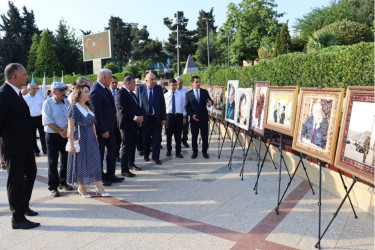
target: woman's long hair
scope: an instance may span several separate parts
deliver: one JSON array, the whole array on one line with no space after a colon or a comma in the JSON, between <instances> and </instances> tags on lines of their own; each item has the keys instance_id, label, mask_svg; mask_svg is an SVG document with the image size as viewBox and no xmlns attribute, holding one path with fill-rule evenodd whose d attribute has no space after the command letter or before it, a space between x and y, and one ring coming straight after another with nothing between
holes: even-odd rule
<instances>
[{"instance_id":1,"label":"woman's long hair","mask_svg":"<svg viewBox=\"0 0 375 250\"><path fill-rule=\"evenodd\" d=\"M88 88L89 91L90 89L90 87L89 86L84 84L85 85L77 85L74 89L72 100L72 101L71 105L75 105L73 104L78 103L81 96L82 92L84 88ZM86 103L85 103L90 110L90 111L94 112L94 110L90 101L89 99Z\"/></svg>"}]
</instances>

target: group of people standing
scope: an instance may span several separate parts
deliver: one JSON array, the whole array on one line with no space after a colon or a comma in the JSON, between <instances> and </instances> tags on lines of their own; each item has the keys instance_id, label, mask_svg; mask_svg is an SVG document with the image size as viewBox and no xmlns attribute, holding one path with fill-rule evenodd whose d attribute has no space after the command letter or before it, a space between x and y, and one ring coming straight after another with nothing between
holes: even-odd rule
<instances>
[{"instance_id":1,"label":"group of people standing","mask_svg":"<svg viewBox=\"0 0 375 250\"><path fill-rule=\"evenodd\" d=\"M135 154L137 146L145 161L149 161L150 153L154 164L161 164L160 153L163 126L166 126L167 142L167 156L171 156L173 135L175 140L176 157L183 158L181 151L181 143L187 148L187 126L190 119L192 138L193 159L198 157L197 137L201 133L203 158L208 158L208 118L207 105L213 105L213 101L206 90L200 88L200 77L194 76L191 81L193 89L189 91L185 88L181 77L169 80L169 91L163 91L162 87L156 84L156 76L152 73L148 73L145 79L147 83L136 87L134 76L125 77L122 89L114 88L118 81L107 68L98 71L97 80L94 84L84 77L78 77L72 94L67 98L67 85L57 81L51 85L52 97L43 100L39 95L35 95L37 88L36 84L28 84L29 96L24 99L20 90L27 82L28 76L24 67L16 62L6 66L5 71L6 81L0 89L0 136L2 140L1 149L8 173L7 192L12 218L12 229L29 229L41 225L28 220L25 216L38 216L37 212L30 209L29 205L37 170L35 156L39 156L40 152L36 142L36 130L38 129L44 154L48 155L48 188L54 197L60 197L60 190L70 191L74 189L71 185L78 184L78 193L85 198L92 197L86 190L87 185L94 183L96 192L103 196L112 196L102 188L116 182L122 182L125 178L115 176L117 154L120 152L121 176L132 177L136 175L129 170L142 170L135 163ZM104 173L103 166L106 159L106 172ZM57 170L60 162L60 171Z\"/></svg>"}]
</instances>

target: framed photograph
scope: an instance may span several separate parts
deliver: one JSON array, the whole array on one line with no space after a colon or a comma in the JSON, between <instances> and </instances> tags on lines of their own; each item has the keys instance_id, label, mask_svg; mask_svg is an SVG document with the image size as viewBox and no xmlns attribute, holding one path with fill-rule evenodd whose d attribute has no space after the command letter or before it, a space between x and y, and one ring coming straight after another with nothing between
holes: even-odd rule
<instances>
[{"instance_id":1,"label":"framed photograph","mask_svg":"<svg viewBox=\"0 0 375 250\"><path fill-rule=\"evenodd\" d=\"M239 84L239 81L237 80L229 80L227 84L227 92L225 113L225 121L235 124L235 117L234 117L236 112L235 107L236 109L235 101L236 103L236 96Z\"/></svg>"},{"instance_id":2,"label":"framed photograph","mask_svg":"<svg viewBox=\"0 0 375 250\"><path fill-rule=\"evenodd\" d=\"M224 100L224 87L222 86L215 86L214 89L213 94L213 98L214 104L212 108L212 116L217 118L223 120L224 108L224 104L223 106Z\"/></svg>"},{"instance_id":3,"label":"framed photograph","mask_svg":"<svg viewBox=\"0 0 375 250\"><path fill-rule=\"evenodd\" d=\"M252 100L252 88L239 88L237 92L236 106L237 106L235 110L236 110L235 117L236 125L241 128L247 131L249 130L250 118L250 112Z\"/></svg>"},{"instance_id":4,"label":"framed photograph","mask_svg":"<svg viewBox=\"0 0 375 250\"><path fill-rule=\"evenodd\" d=\"M334 159L340 119L344 89L342 88L329 88L325 89L307 88L301 88L297 112L292 148L305 154L311 156L328 163L332 164Z\"/></svg>"},{"instance_id":5,"label":"framed photograph","mask_svg":"<svg viewBox=\"0 0 375 250\"><path fill-rule=\"evenodd\" d=\"M254 85L254 96L252 106L252 111L251 128L253 131L263 136L264 134L264 124L265 108L265 104L267 96L267 89L271 82L265 81L261 82L255 82Z\"/></svg>"},{"instance_id":6,"label":"framed photograph","mask_svg":"<svg viewBox=\"0 0 375 250\"><path fill-rule=\"evenodd\" d=\"M339 135L338 148L336 151L335 164L336 167L342 170L366 181L372 183L374 182L375 150L375 108L374 87L348 87L345 102Z\"/></svg>"},{"instance_id":7,"label":"framed photograph","mask_svg":"<svg viewBox=\"0 0 375 250\"><path fill-rule=\"evenodd\" d=\"M267 92L266 111L265 118L265 122L264 126L268 129L292 136L294 131L294 126L296 111L298 96L298 86L269 86Z\"/></svg>"},{"instance_id":8,"label":"framed photograph","mask_svg":"<svg viewBox=\"0 0 375 250\"><path fill-rule=\"evenodd\" d=\"M209 86L207 85L205 89L207 90L211 99L213 100L213 98L214 86ZM207 106L208 114L211 115L212 111L212 107L207 104Z\"/></svg>"}]
</instances>

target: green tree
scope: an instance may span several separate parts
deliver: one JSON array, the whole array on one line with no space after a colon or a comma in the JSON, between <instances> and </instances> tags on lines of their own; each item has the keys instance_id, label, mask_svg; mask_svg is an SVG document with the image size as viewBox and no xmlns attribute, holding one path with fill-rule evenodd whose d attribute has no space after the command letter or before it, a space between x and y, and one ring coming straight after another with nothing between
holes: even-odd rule
<instances>
[{"instance_id":1,"label":"green tree","mask_svg":"<svg viewBox=\"0 0 375 250\"><path fill-rule=\"evenodd\" d=\"M42 34L41 38L37 52L37 56L35 64L35 75L39 76L39 77L43 76L43 73L46 72L46 75L50 77L53 75L53 71L57 72L55 73L61 72L62 68L63 69L61 64L59 61L54 49L52 36L49 31L44 31Z\"/></svg>"},{"instance_id":2,"label":"green tree","mask_svg":"<svg viewBox=\"0 0 375 250\"><path fill-rule=\"evenodd\" d=\"M305 15L301 18L298 18L295 27L294 25L295 32L299 34L302 40L303 39L306 43L311 35L316 31L329 24L333 23L337 21L345 20L349 20L354 21L360 23L365 23L368 27L373 27L374 23L374 0L342 0L338 1L332 1L328 7L316 8L309 13Z\"/></svg>"},{"instance_id":3,"label":"green tree","mask_svg":"<svg viewBox=\"0 0 375 250\"><path fill-rule=\"evenodd\" d=\"M121 67L127 64L131 56L132 46L131 48L131 43L134 37L131 35L132 27L130 23L126 23L119 17L111 16L108 23L108 27L104 28L107 30L111 30L112 34L113 50L112 57L115 63Z\"/></svg>"},{"instance_id":4,"label":"green tree","mask_svg":"<svg viewBox=\"0 0 375 250\"><path fill-rule=\"evenodd\" d=\"M23 24L22 44L23 45L21 45L25 51L29 51L30 48L32 44L32 38L34 34L39 34L40 36L41 32L37 27L35 23L35 19L33 10L29 11L27 9L24 5L22 9L23 11L23 18L22 16Z\"/></svg>"},{"instance_id":5,"label":"green tree","mask_svg":"<svg viewBox=\"0 0 375 250\"><path fill-rule=\"evenodd\" d=\"M234 29L234 34L231 40L231 61L241 64L243 60L254 62L258 55L258 49L263 36L275 37L281 27L277 20L279 18L283 16L283 14L279 13L274 9L278 6L274 2L274 0L244 0L237 5L231 2L228 6L228 12L227 19L223 26L223 31Z\"/></svg>"},{"instance_id":6,"label":"green tree","mask_svg":"<svg viewBox=\"0 0 375 250\"><path fill-rule=\"evenodd\" d=\"M69 74L80 71L78 67L78 64L80 56L80 51L76 44L74 34L74 30L72 30L62 18L59 22L58 27L56 31L55 42L55 51L59 59L59 60L63 67L64 73Z\"/></svg>"},{"instance_id":7,"label":"green tree","mask_svg":"<svg viewBox=\"0 0 375 250\"><path fill-rule=\"evenodd\" d=\"M208 64L207 45L207 36L201 39L196 43L197 45L197 49L195 54L194 57L199 65L206 65ZM223 62L223 60L220 60L220 56L217 52L218 50L217 45L218 47L217 38L217 34L215 34L212 30L210 33L210 63L214 64L218 64Z\"/></svg>"},{"instance_id":8,"label":"green tree","mask_svg":"<svg viewBox=\"0 0 375 250\"><path fill-rule=\"evenodd\" d=\"M292 50L292 46L291 39L288 28L288 20L282 27L280 32L276 37L275 42L275 46L274 55L275 57L280 55L290 53Z\"/></svg>"},{"instance_id":9,"label":"green tree","mask_svg":"<svg viewBox=\"0 0 375 250\"><path fill-rule=\"evenodd\" d=\"M150 70L150 60L144 60L140 62L139 62L137 66L138 66L138 68L141 73L141 78L144 79L146 75L147 70Z\"/></svg>"},{"instance_id":10,"label":"green tree","mask_svg":"<svg viewBox=\"0 0 375 250\"><path fill-rule=\"evenodd\" d=\"M40 37L39 35L35 33L32 38L32 45L31 45L29 53L28 58L27 68L26 68L29 73L34 72L35 68L35 64L37 57L37 52L39 45L40 41Z\"/></svg>"},{"instance_id":11,"label":"green tree","mask_svg":"<svg viewBox=\"0 0 375 250\"><path fill-rule=\"evenodd\" d=\"M180 47L180 60L185 62L190 54L194 54L196 50L196 46L195 43L197 42L196 33L193 29L193 31L188 30L187 27L189 19L184 17L184 13L180 11L179 13ZM163 19L165 25L172 31L169 35L168 42L165 43L164 46L167 52L172 56L174 61L177 61L177 52L176 48L177 42L177 25L172 26L172 20L167 17Z\"/></svg>"},{"instance_id":12,"label":"green tree","mask_svg":"<svg viewBox=\"0 0 375 250\"><path fill-rule=\"evenodd\" d=\"M274 43L273 39L267 36L266 36L262 38L261 42L260 47L258 50L258 58L261 59L269 59L273 56L274 52Z\"/></svg>"},{"instance_id":13,"label":"green tree","mask_svg":"<svg viewBox=\"0 0 375 250\"><path fill-rule=\"evenodd\" d=\"M199 13L197 24L197 39L200 40L207 36L207 25L205 17L209 19L209 23L208 25L210 33L212 31L215 35L216 33L217 26L214 25L215 21L213 13L213 8L214 10L213 6L209 12L205 12L204 10L200 10Z\"/></svg>"}]
</instances>

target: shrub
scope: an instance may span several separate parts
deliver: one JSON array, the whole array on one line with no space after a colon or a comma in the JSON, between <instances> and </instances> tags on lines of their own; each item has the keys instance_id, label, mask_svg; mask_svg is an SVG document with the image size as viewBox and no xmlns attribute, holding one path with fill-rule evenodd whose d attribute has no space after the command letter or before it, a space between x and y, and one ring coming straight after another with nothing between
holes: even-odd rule
<instances>
[{"instance_id":1,"label":"shrub","mask_svg":"<svg viewBox=\"0 0 375 250\"><path fill-rule=\"evenodd\" d=\"M106 63L104 66L105 69L108 69L112 71L112 74L116 74L116 73L120 72L120 67L114 63L112 62L108 62L110 63Z\"/></svg>"},{"instance_id":2,"label":"shrub","mask_svg":"<svg viewBox=\"0 0 375 250\"><path fill-rule=\"evenodd\" d=\"M182 75L184 82L189 83L192 76L197 75L201 77L202 84L225 86L228 80L240 80L240 87L252 87L254 81L271 81L273 85L295 85L307 87L312 87L321 86L328 87L367 86L373 86L374 76L374 43L367 43L363 42L349 46L334 46L309 54L299 52L282 55L272 60L265 59L255 66L244 67L234 66L230 67L218 66L211 66L207 69L194 74L186 74Z\"/></svg>"}]
</instances>

